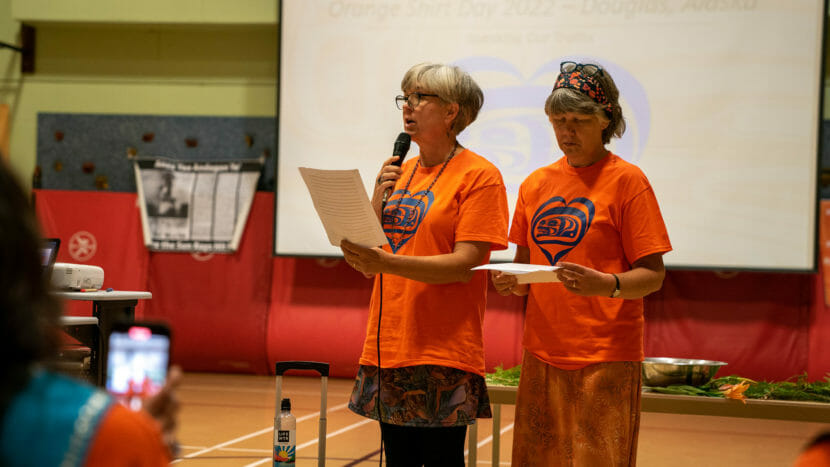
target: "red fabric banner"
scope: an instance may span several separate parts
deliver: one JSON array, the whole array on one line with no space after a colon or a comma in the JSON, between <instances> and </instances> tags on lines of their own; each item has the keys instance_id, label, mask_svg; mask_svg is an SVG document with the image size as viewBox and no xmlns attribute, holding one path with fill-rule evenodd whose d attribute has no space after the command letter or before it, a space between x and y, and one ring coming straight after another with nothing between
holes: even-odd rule
<instances>
[{"instance_id":1,"label":"red fabric banner","mask_svg":"<svg viewBox=\"0 0 830 467\"><path fill-rule=\"evenodd\" d=\"M265 374L269 372L265 354L267 318L271 284L271 223L273 208L273 198L269 193L255 198L246 228L236 254L150 253L148 272L148 288L153 294L153 299L146 304L147 317L166 320L174 331L173 341L174 349L172 360L191 371L239 372Z\"/></svg>"},{"instance_id":2,"label":"red fabric banner","mask_svg":"<svg viewBox=\"0 0 830 467\"><path fill-rule=\"evenodd\" d=\"M316 360L331 363L331 376L354 377L365 333L371 282L337 259L272 257L273 193L257 193L239 249L235 254L206 256L181 253L148 253L143 244L135 193L36 190L36 206L46 236L60 237L63 243L57 261L98 265L105 269L105 286L121 290L149 290L154 298L139 302L138 317L167 320L173 328L173 361L189 371L273 373L276 360ZM830 275L746 272L724 275L709 271L668 271L662 290L646 298L645 356L714 359L730 363L719 374L735 374L759 380L780 380L808 372L810 379L822 379L830 370L830 307L825 306L823 280ZM524 299L520 297L501 297L491 290L484 322L487 371L500 364L509 367L520 363ZM86 301L70 304L66 313L89 316L92 307Z\"/></svg>"},{"instance_id":3,"label":"red fabric banner","mask_svg":"<svg viewBox=\"0 0 830 467\"><path fill-rule=\"evenodd\" d=\"M142 291L147 290L147 276L148 254L142 243L140 219L135 193L100 193L87 191L35 190L35 205L44 236L60 238L61 242L57 262L94 265L104 268L104 287L119 290ZM90 316L92 308L90 302L68 301L66 314L78 316ZM140 300L135 310L138 317L142 316L145 303Z\"/></svg>"},{"instance_id":4,"label":"red fabric banner","mask_svg":"<svg viewBox=\"0 0 830 467\"><path fill-rule=\"evenodd\" d=\"M722 276L706 271L669 271L661 290L647 298L646 316L645 351L647 357L669 357L717 360L729 363L719 371L719 376L734 374L754 379L781 380L806 372L808 362L808 335L812 288L812 276L807 274L759 273L744 272Z\"/></svg>"}]
</instances>

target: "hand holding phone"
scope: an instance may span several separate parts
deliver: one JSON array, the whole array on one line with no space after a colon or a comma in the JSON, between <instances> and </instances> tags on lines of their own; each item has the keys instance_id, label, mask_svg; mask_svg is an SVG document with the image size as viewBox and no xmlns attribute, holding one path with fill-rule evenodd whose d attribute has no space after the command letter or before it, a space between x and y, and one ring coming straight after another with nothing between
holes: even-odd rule
<instances>
[{"instance_id":1,"label":"hand holding phone","mask_svg":"<svg viewBox=\"0 0 830 467\"><path fill-rule=\"evenodd\" d=\"M121 322L113 325L108 337L106 388L117 400L134 410L140 410L145 399L158 393L164 385L168 373L171 337L169 327L161 323L139 322Z\"/></svg>"}]
</instances>

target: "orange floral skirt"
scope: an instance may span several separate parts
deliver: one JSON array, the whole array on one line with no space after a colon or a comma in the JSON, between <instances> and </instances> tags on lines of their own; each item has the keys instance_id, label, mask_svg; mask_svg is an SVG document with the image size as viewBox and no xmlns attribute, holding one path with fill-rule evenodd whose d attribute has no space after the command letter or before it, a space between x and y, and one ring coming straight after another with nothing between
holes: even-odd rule
<instances>
[{"instance_id":1,"label":"orange floral skirt","mask_svg":"<svg viewBox=\"0 0 830 467\"><path fill-rule=\"evenodd\" d=\"M578 370L563 370L547 364L525 351L517 397L512 456L512 466L635 466L640 416L641 362L608 362L593 364Z\"/></svg>"}]
</instances>

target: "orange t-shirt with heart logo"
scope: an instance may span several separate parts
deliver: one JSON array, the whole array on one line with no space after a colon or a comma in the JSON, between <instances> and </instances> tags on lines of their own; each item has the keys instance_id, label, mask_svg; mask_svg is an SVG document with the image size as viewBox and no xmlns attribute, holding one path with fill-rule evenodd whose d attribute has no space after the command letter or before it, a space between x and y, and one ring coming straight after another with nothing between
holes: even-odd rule
<instances>
[{"instance_id":1,"label":"orange t-shirt with heart logo","mask_svg":"<svg viewBox=\"0 0 830 467\"><path fill-rule=\"evenodd\" d=\"M508 211L505 186L498 168L482 157L466 149L448 161L442 173L442 164L431 167L416 165L417 159L408 160L402 167L402 174L384 210L382 223L389 243L382 248L399 255L426 256L452 253L456 242L489 242L492 250L506 249L507 243ZM420 365L439 365L485 375L482 328L489 277L486 271L477 271L468 283L429 284L390 274L383 274L381 291L381 278L376 276L370 306L367 334L359 364L377 366L378 321L380 317L381 367L392 368Z\"/></svg>"},{"instance_id":2,"label":"orange t-shirt with heart logo","mask_svg":"<svg viewBox=\"0 0 830 467\"><path fill-rule=\"evenodd\" d=\"M521 185L508 240L521 246L529 247L531 264L553 265L562 260L607 273L619 273L629 270L633 262L648 255L666 253L672 249L654 192L646 177L638 167L609 152L605 158L587 167L570 167L565 156L552 164L534 171ZM531 283L527 305L523 341L524 348L543 361L563 369L577 369L596 362L643 360L643 301L598 297L583 297L567 291L561 283Z\"/></svg>"}]
</instances>

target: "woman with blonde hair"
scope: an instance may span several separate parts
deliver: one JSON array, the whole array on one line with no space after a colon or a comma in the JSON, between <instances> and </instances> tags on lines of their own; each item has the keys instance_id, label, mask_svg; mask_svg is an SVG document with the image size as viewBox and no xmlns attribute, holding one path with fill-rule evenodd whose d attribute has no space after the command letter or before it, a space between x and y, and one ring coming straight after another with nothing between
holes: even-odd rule
<instances>
[{"instance_id":1,"label":"woman with blonde hair","mask_svg":"<svg viewBox=\"0 0 830 467\"><path fill-rule=\"evenodd\" d=\"M372 201L389 243L381 248L363 248L345 240L341 246L346 262L368 277L374 277L367 333L354 390L348 407L356 413L379 421L388 465L463 466L466 429L477 418L491 417L485 381L482 329L487 289L487 275L469 269L488 262L491 250L506 248L508 213L505 186L497 167L458 142L456 136L477 117L483 102L483 93L470 76L457 67L438 64L422 64L412 67L403 78L396 102L402 113L404 129L418 145L421 153L398 168L396 155L385 161L378 175ZM386 190L392 192L384 206Z\"/></svg>"}]
</instances>

